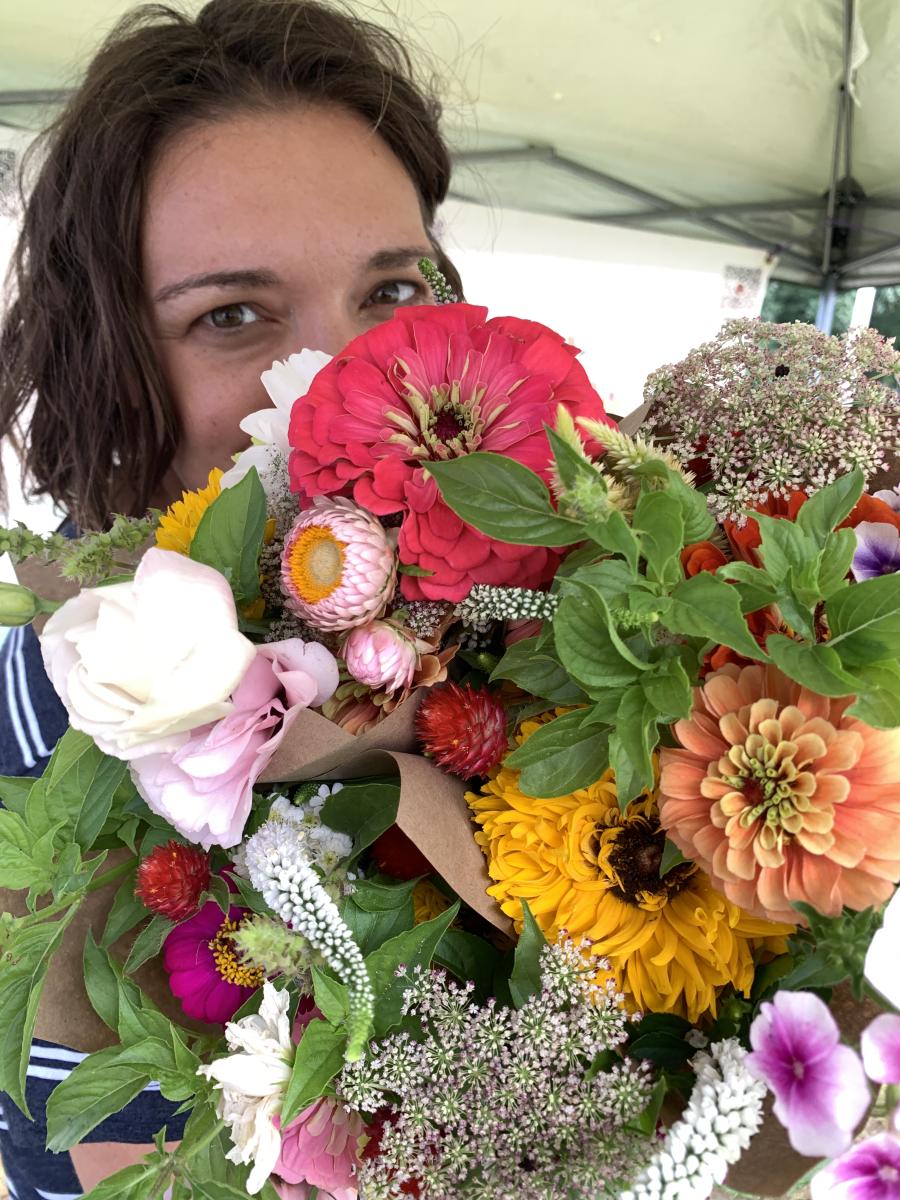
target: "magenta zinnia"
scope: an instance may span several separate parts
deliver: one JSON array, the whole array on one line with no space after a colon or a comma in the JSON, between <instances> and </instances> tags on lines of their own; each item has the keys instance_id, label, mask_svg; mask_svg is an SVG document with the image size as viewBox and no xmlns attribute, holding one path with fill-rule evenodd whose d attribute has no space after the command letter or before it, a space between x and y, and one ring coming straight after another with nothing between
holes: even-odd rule
<instances>
[{"instance_id":1,"label":"magenta zinnia","mask_svg":"<svg viewBox=\"0 0 900 1200\"><path fill-rule=\"evenodd\" d=\"M355 339L316 376L308 393L296 402L290 419L291 485L305 507L322 494L352 495L358 504L381 516L401 514L399 548L401 561L424 569L428 575L403 575L401 587L408 598L462 600L475 582L537 587L551 579L559 556L551 550L499 543L464 524L441 500L427 463L457 458L478 451L493 451L523 463L548 481L551 455L543 425L554 424L560 403L574 416L607 420L603 405L576 357L578 351L544 325L511 317L487 319L487 310L469 304L400 308L393 318Z\"/></svg>"},{"instance_id":2,"label":"magenta zinnia","mask_svg":"<svg viewBox=\"0 0 900 1200\"><path fill-rule=\"evenodd\" d=\"M233 943L233 935L250 911L233 905L226 916L216 902L210 901L188 920L177 926L168 935L163 946L163 961L172 993L177 997L187 1017L213 1024L225 1024L247 999L264 981L263 972L242 964Z\"/></svg>"}]
</instances>

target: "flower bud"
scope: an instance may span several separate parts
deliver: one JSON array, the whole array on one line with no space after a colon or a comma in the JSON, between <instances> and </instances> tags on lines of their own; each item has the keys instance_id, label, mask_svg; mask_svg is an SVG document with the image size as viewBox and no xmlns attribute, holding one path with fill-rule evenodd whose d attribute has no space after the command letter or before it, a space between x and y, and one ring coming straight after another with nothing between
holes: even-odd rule
<instances>
[{"instance_id":1,"label":"flower bud","mask_svg":"<svg viewBox=\"0 0 900 1200\"><path fill-rule=\"evenodd\" d=\"M18 584L0 581L0 626L20 626L28 624L43 610L40 598L28 588Z\"/></svg>"},{"instance_id":2,"label":"flower bud","mask_svg":"<svg viewBox=\"0 0 900 1200\"><path fill-rule=\"evenodd\" d=\"M358 681L372 688L383 688L389 692L411 685L419 658L419 648L415 637L389 621L375 620L354 629L344 643L343 654L348 672Z\"/></svg>"}]
</instances>

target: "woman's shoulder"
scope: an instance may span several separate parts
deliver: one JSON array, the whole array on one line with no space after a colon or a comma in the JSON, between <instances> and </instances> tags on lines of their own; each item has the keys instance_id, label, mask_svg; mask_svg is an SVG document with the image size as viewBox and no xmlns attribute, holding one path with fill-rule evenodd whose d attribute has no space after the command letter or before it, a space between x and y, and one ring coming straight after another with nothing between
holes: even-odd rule
<instances>
[{"instance_id":1,"label":"woman's shoulder","mask_svg":"<svg viewBox=\"0 0 900 1200\"><path fill-rule=\"evenodd\" d=\"M67 715L45 672L38 639L31 625L8 629L0 647L0 775L36 775L41 773L56 743L67 727Z\"/></svg>"}]
</instances>

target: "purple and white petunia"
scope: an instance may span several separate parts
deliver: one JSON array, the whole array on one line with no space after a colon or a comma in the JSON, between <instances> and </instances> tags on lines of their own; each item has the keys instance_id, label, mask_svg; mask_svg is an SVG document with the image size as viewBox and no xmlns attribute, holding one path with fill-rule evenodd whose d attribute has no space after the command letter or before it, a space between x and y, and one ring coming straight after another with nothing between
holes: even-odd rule
<instances>
[{"instance_id":1,"label":"purple and white petunia","mask_svg":"<svg viewBox=\"0 0 900 1200\"><path fill-rule=\"evenodd\" d=\"M861 1048L863 1063L867 1074L872 1081L885 1084L900 1084L900 1015L884 1013L876 1017L863 1032L861 1038Z\"/></svg>"},{"instance_id":2,"label":"purple and white petunia","mask_svg":"<svg viewBox=\"0 0 900 1200\"><path fill-rule=\"evenodd\" d=\"M786 990L777 993L771 1002L764 1002L749 1032L753 1051L745 1060L748 1070L766 1083L775 1096L774 1115L787 1130L791 1145L798 1153L813 1157L831 1156L850 1147L852 1135L871 1103L871 1094L860 1059L854 1051L840 1043L840 1030L825 1003L813 994Z\"/></svg>"},{"instance_id":3,"label":"purple and white petunia","mask_svg":"<svg viewBox=\"0 0 900 1200\"><path fill-rule=\"evenodd\" d=\"M866 1139L832 1162L814 1176L810 1185L812 1200L900 1200L900 1140L888 1132Z\"/></svg>"},{"instance_id":4,"label":"purple and white petunia","mask_svg":"<svg viewBox=\"0 0 900 1200\"><path fill-rule=\"evenodd\" d=\"M900 532L894 525L882 522L861 522L855 528L857 547L852 560L851 571L855 581L860 582L883 575L892 574L900 570Z\"/></svg>"},{"instance_id":5,"label":"purple and white petunia","mask_svg":"<svg viewBox=\"0 0 900 1200\"><path fill-rule=\"evenodd\" d=\"M900 891L899 889L885 907L881 928L875 934L866 953L864 972L869 983L895 1008L900 1008L900 970L897 965L900 960Z\"/></svg>"},{"instance_id":6,"label":"purple and white petunia","mask_svg":"<svg viewBox=\"0 0 900 1200\"><path fill-rule=\"evenodd\" d=\"M882 501L888 505L894 511L900 512L900 484L892 489L886 490L879 490L874 493L874 498Z\"/></svg>"}]
</instances>

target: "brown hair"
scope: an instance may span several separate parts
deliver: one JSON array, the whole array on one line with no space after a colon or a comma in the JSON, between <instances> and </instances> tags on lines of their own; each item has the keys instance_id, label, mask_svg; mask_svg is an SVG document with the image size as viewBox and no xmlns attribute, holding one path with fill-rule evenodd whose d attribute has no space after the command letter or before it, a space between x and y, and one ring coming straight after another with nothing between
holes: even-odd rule
<instances>
[{"instance_id":1,"label":"brown hair","mask_svg":"<svg viewBox=\"0 0 900 1200\"><path fill-rule=\"evenodd\" d=\"M0 431L16 431L33 397L34 407L22 449L32 495L49 495L85 527L103 527L112 508L143 512L171 461L181 432L174 405L141 318L140 227L147 171L163 139L187 125L244 108L264 108L293 97L339 105L362 117L382 137L414 181L429 229L449 186L450 158L439 130L440 105L416 80L409 53L391 32L315 0L212 0L193 18L161 4L147 4L124 16L91 62L83 83L44 138L44 160L25 206L23 226L13 262L14 296L0 333ZM459 291L457 276L435 243L439 264Z\"/></svg>"}]
</instances>

